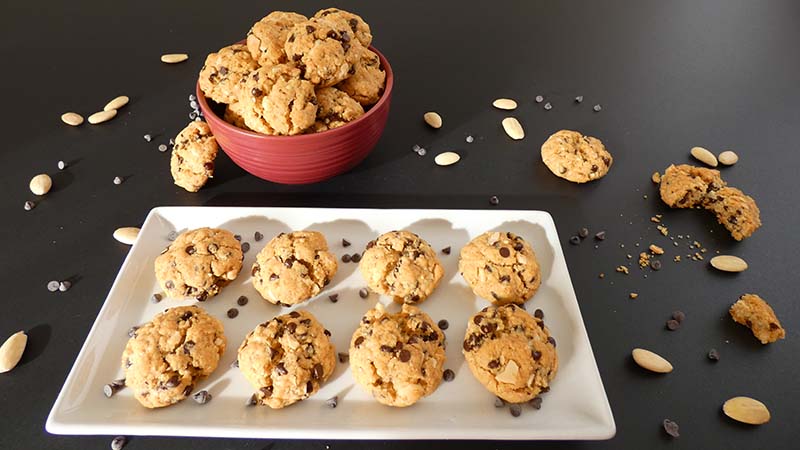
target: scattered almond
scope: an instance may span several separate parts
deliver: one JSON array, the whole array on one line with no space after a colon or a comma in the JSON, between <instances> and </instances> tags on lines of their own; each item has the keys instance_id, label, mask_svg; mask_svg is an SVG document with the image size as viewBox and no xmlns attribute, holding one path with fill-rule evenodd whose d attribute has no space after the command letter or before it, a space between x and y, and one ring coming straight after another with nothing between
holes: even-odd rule
<instances>
[{"instance_id":1,"label":"scattered almond","mask_svg":"<svg viewBox=\"0 0 800 450\"><path fill-rule=\"evenodd\" d=\"M524 138L524 131L520 123L516 118L512 117L508 117L502 120L502 125L505 131L508 136L515 140L520 140Z\"/></svg>"},{"instance_id":2,"label":"scattered almond","mask_svg":"<svg viewBox=\"0 0 800 450\"><path fill-rule=\"evenodd\" d=\"M440 129L443 123L441 116L435 112L426 112L423 117L425 122L434 129Z\"/></svg>"},{"instance_id":3,"label":"scattered almond","mask_svg":"<svg viewBox=\"0 0 800 450\"><path fill-rule=\"evenodd\" d=\"M652 253L656 255L660 255L664 254L664 249L654 244L649 245L649 249Z\"/></svg>"},{"instance_id":4,"label":"scattered almond","mask_svg":"<svg viewBox=\"0 0 800 450\"><path fill-rule=\"evenodd\" d=\"M736 164L738 161L738 156L735 152L728 150L729 151L724 151L720 154L718 158L719 162L723 164L728 166Z\"/></svg>"},{"instance_id":5,"label":"scattered almond","mask_svg":"<svg viewBox=\"0 0 800 450\"><path fill-rule=\"evenodd\" d=\"M172 64L179 63L188 60L189 57L188 54L179 53L175 54L165 54L161 56L161 61L165 63Z\"/></svg>"},{"instance_id":6,"label":"scattered almond","mask_svg":"<svg viewBox=\"0 0 800 450\"><path fill-rule=\"evenodd\" d=\"M109 102L104 106L103 111L113 110L117 110L126 105L129 101L129 97L122 95L124 96L119 96L115 98Z\"/></svg>"},{"instance_id":7,"label":"scattered almond","mask_svg":"<svg viewBox=\"0 0 800 450\"><path fill-rule=\"evenodd\" d=\"M124 244L129 245L133 245L137 238L140 231L140 229L136 227L123 227L115 230L113 234L114 239Z\"/></svg>"},{"instance_id":8,"label":"scattered almond","mask_svg":"<svg viewBox=\"0 0 800 450\"><path fill-rule=\"evenodd\" d=\"M501 98L496 100L492 103L495 108L506 110L513 110L517 108L517 102L512 99L505 98Z\"/></svg>"},{"instance_id":9,"label":"scattered almond","mask_svg":"<svg viewBox=\"0 0 800 450\"><path fill-rule=\"evenodd\" d=\"M651 179L655 184L660 184L661 180L661 174L657 171L652 174Z\"/></svg>"},{"instance_id":10,"label":"scattered almond","mask_svg":"<svg viewBox=\"0 0 800 450\"><path fill-rule=\"evenodd\" d=\"M50 190L52 186L52 180L50 176L46 174L40 174L35 176L30 180L29 187L32 193L41 196L47 194Z\"/></svg>"},{"instance_id":11,"label":"scattered almond","mask_svg":"<svg viewBox=\"0 0 800 450\"><path fill-rule=\"evenodd\" d=\"M668 373L673 370L673 366L667 360L655 353L641 348L635 348L632 352L632 356L635 362L642 368L658 373Z\"/></svg>"},{"instance_id":12,"label":"scattered almond","mask_svg":"<svg viewBox=\"0 0 800 450\"><path fill-rule=\"evenodd\" d=\"M442 166L448 166L454 164L460 160L460 155L454 152L444 152L437 155L434 160L437 165Z\"/></svg>"},{"instance_id":13,"label":"scattered almond","mask_svg":"<svg viewBox=\"0 0 800 450\"><path fill-rule=\"evenodd\" d=\"M115 117L117 113L116 108L111 110L107 110L98 112L93 114L89 116L88 121L91 124L99 124L107 121Z\"/></svg>"},{"instance_id":14,"label":"scattered almond","mask_svg":"<svg viewBox=\"0 0 800 450\"><path fill-rule=\"evenodd\" d=\"M80 115L76 113L72 112L69 112L62 114L61 119L63 122L71 126L79 126L84 122L84 118Z\"/></svg>"},{"instance_id":15,"label":"scattered almond","mask_svg":"<svg viewBox=\"0 0 800 450\"><path fill-rule=\"evenodd\" d=\"M690 152L692 156L711 167L718 167L718 162L716 156L712 153L706 149L702 147L693 147Z\"/></svg>"},{"instance_id":16,"label":"scattered almond","mask_svg":"<svg viewBox=\"0 0 800 450\"><path fill-rule=\"evenodd\" d=\"M727 272L742 272L748 268L746 261L736 256L728 255L721 255L713 257L710 261L710 264L716 269Z\"/></svg>"},{"instance_id":17,"label":"scattered almond","mask_svg":"<svg viewBox=\"0 0 800 450\"><path fill-rule=\"evenodd\" d=\"M19 331L8 338L0 348L0 373L4 373L13 369L19 362L26 347L27 341L27 336L23 331Z\"/></svg>"},{"instance_id":18,"label":"scattered almond","mask_svg":"<svg viewBox=\"0 0 800 450\"><path fill-rule=\"evenodd\" d=\"M760 425L768 422L771 417L770 413L766 406L760 401L747 397L740 396L729 399L723 405L723 411L729 417L737 421L753 425Z\"/></svg>"},{"instance_id":19,"label":"scattered almond","mask_svg":"<svg viewBox=\"0 0 800 450\"><path fill-rule=\"evenodd\" d=\"M519 374L519 367L514 360L509 360L502 372L501 372L495 377L496 381L504 383L513 384L517 383L517 378Z\"/></svg>"}]
</instances>

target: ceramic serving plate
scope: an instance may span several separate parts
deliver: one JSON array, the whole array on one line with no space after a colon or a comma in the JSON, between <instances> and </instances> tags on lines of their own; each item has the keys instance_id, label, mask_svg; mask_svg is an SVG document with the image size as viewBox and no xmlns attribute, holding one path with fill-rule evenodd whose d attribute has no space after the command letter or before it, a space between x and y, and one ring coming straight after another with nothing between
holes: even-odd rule
<instances>
[{"instance_id":1,"label":"ceramic serving plate","mask_svg":"<svg viewBox=\"0 0 800 450\"><path fill-rule=\"evenodd\" d=\"M263 438L386 439L608 439L615 434L615 424L589 342L552 217L544 211L338 209L213 207L159 207L150 211L138 239L126 259L46 422L47 431L57 434L152 435ZM288 310L262 300L251 284L249 270L259 250L277 233L303 229L322 231L336 256L362 252L367 242L383 232L407 228L427 240L437 251L451 246L451 254L438 253L446 272L438 288L420 307L435 320L448 319L446 367L456 372L455 380L442 383L435 392L409 408L392 408L378 404L353 381L348 364L339 364L328 382L313 397L281 410L245 406L253 391L238 369L230 368L242 339L254 326ZM119 359L127 340L128 328L145 322L167 307L194 304L195 300L164 300L157 305L150 302L152 294L160 291L153 272L154 260L169 243L169 233L204 226L224 228L240 236L250 244L240 276L215 297L201 305L224 324L228 345L218 369L194 389L208 389L214 399L203 406L189 399L170 407L152 410L141 407L126 388L111 398L105 398L102 388L107 383L122 376ZM532 243L542 270L542 287L527 304L527 309L542 308L549 329L558 343L559 370L539 411L525 404L520 417L511 417L508 408L494 408L494 397L473 378L460 351L468 319L474 313L490 303L473 295L457 271L459 250L473 237L489 230L512 231ZM309 309L330 331L337 351L345 351L363 313L378 302L390 305L391 299L373 294L363 300L357 293L365 285L355 263L340 263L336 276L320 295L295 308ZM230 320L225 312L232 307L239 308L239 316ZM338 395L338 408L329 408L324 401ZM246 306L238 306L235 300L243 294L251 300ZM254 240L256 230L265 236L259 243ZM337 304L327 297L339 293ZM343 248L343 237L353 244Z\"/></svg>"}]
</instances>

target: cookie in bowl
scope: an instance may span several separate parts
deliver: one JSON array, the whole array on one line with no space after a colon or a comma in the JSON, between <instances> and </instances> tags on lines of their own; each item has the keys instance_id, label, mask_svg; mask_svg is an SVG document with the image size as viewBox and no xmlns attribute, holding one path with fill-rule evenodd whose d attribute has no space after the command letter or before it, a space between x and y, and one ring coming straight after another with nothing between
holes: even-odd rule
<instances>
[{"instance_id":1,"label":"cookie in bowl","mask_svg":"<svg viewBox=\"0 0 800 450\"><path fill-rule=\"evenodd\" d=\"M235 44L223 48L216 52L208 55L199 75L199 85L205 95L209 98L219 103L229 104L238 101L243 79L247 74L258 67L246 46L242 44Z\"/></svg>"},{"instance_id":2,"label":"cookie in bowl","mask_svg":"<svg viewBox=\"0 0 800 450\"><path fill-rule=\"evenodd\" d=\"M246 45L253 59L261 66L267 67L288 62L284 49L284 45L290 29L296 24L307 21L307 17L293 12L273 11L253 25L247 34Z\"/></svg>"},{"instance_id":3,"label":"cookie in bowl","mask_svg":"<svg viewBox=\"0 0 800 450\"><path fill-rule=\"evenodd\" d=\"M343 126L350 122L359 118L364 114L363 107L355 100L342 91L333 87L325 87L316 90L316 96L318 109L314 126L314 131L325 131Z\"/></svg>"}]
</instances>

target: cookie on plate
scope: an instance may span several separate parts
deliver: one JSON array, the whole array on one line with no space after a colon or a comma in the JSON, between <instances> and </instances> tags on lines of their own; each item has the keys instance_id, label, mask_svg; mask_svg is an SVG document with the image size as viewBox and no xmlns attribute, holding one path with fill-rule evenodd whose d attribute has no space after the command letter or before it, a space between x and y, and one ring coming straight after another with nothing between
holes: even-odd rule
<instances>
[{"instance_id":1,"label":"cookie on plate","mask_svg":"<svg viewBox=\"0 0 800 450\"><path fill-rule=\"evenodd\" d=\"M541 154L544 164L557 176L576 183L584 183L601 178L607 174L613 162L613 158L599 139L583 135L577 131L561 130L550 136L541 147Z\"/></svg>"},{"instance_id":2,"label":"cookie on plate","mask_svg":"<svg viewBox=\"0 0 800 450\"><path fill-rule=\"evenodd\" d=\"M227 230L208 228L201 228L187 231L179 235L155 260L155 272L158 283L168 296L172 298L194 297L199 301L204 301L218 294L222 288L237 277L242 267L243 253L239 241Z\"/></svg>"},{"instance_id":3,"label":"cookie on plate","mask_svg":"<svg viewBox=\"0 0 800 450\"><path fill-rule=\"evenodd\" d=\"M343 29L334 23L327 21L323 22L312 20L294 25L290 31L285 44L285 50L289 61L298 65L303 73L303 77L319 87L333 86L351 75L351 46L361 44L354 40L349 29Z\"/></svg>"},{"instance_id":4,"label":"cookie on plate","mask_svg":"<svg viewBox=\"0 0 800 450\"><path fill-rule=\"evenodd\" d=\"M401 312L394 314L388 313L380 303L375 308L366 312L352 337L349 352L349 359L354 379L363 388L372 394L377 401L385 405L400 407L410 406L436 390L442 379L445 359L444 334L429 316L416 307L403 304Z\"/></svg>"},{"instance_id":5,"label":"cookie on plate","mask_svg":"<svg viewBox=\"0 0 800 450\"><path fill-rule=\"evenodd\" d=\"M475 294L496 304L516 303L521 304L533 296L541 284L540 268L533 249L522 237L510 232L490 232L482 234L471 241L460 251L459 270L464 278Z\"/></svg>"},{"instance_id":6,"label":"cookie on plate","mask_svg":"<svg viewBox=\"0 0 800 450\"><path fill-rule=\"evenodd\" d=\"M316 97L318 104L318 108L316 120L314 126L315 132L324 131L342 126L360 117L364 114L364 110L360 104L344 92L333 87L316 89Z\"/></svg>"},{"instance_id":7,"label":"cookie on plate","mask_svg":"<svg viewBox=\"0 0 800 450\"><path fill-rule=\"evenodd\" d=\"M317 320L312 314L306 311L298 310L276 317L271 320L261 324L248 334L238 350L238 366L246 378L256 389L255 400L274 409L282 408L307 398L317 392L334 371L336 364L336 354L334 346L329 339L330 333Z\"/></svg>"},{"instance_id":8,"label":"cookie on plate","mask_svg":"<svg viewBox=\"0 0 800 450\"><path fill-rule=\"evenodd\" d=\"M357 46L350 51L353 55L352 68L352 75L336 86L364 106L369 106L377 102L382 94L385 86L386 74L381 68L379 56L364 46Z\"/></svg>"},{"instance_id":9,"label":"cookie on plate","mask_svg":"<svg viewBox=\"0 0 800 450\"><path fill-rule=\"evenodd\" d=\"M546 392L558 369L558 361L555 339L550 336L548 328L544 326L543 315L538 310L534 317L514 304L499 306L490 306L477 313L469 320L463 344L463 353L473 375L486 389L507 402L518 403L529 401L542 392Z\"/></svg>"},{"instance_id":10,"label":"cookie on plate","mask_svg":"<svg viewBox=\"0 0 800 450\"><path fill-rule=\"evenodd\" d=\"M366 48L372 43L372 34L369 26L359 15L335 8L327 8L319 11L314 15L314 19L322 21L329 21L337 24L338 29L349 29L354 37Z\"/></svg>"},{"instance_id":11,"label":"cookie on plate","mask_svg":"<svg viewBox=\"0 0 800 450\"><path fill-rule=\"evenodd\" d=\"M209 125L204 122L192 121L176 136L170 160L170 171L175 184L190 192L196 192L205 185L209 178L213 178L214 170L214 162L218 152L218 145L216 139L212 134Z\"/></svg>"},{"instance_id":12,"label":"cookie on plate","mask_svg":"<svg viewBox=\"0 0 800 450\"><path fill-rule=\"evenodd\" d=\"M237 101L242 85L242 81L245 75L259 67L244 44L235 44L223 48L216 52L208 55L199 75L199 84L201 89L207 97L219 103L229 104Z\"/></svg>"},{"instance_id":13,"label":"cookie on plate","mask_svg":"<svg viewBox=\"0 0 800 450\"><path fill-rule=\"evenodd\" d=\"M288 62L284 49L284 45L290 29L293 25L309 20L304 16L295 12L273 11L253 25L247 35L246 45L253 59L257 61L260 66L269 66Z\"/></svg>"},{"instance_id":14,"label":"cookie on plate","mask_svg":"<svg viewBox=\"0 0 800 450\"><path fill-rule=\"evenodd\" d=\"M734 239L740 241L750 236L761 226L760 211L754 199L735 187L725 187L718 190L710 192L705 197L703 206L716 215L718 222L724 226L731 234Z\"/></svg>"},{"instance_id":15,"label":"cookie on plate","mask_svg":"<svg viewBox=\"0 0 800 450\"><path fill-rule=\"evenodd\" d=\"M750 328L754 336L763 344L772 343L785 338L785 331L782 327L773 310L764 300L757 295L753 294L743 294L737 302L732 305L729 312L734 321Z\"/></svg>"},{"instance_id":16,"label":"cookie on plate","mask_svg":"<svg viewBox=\"0 0 800 450\"><path fill-rule=\"evenodd\" d=\"M317 231L296 231L289 233L281 233L270 241L259 253L252 268L252 281L255 288L266 301L283 306L288 306L300 303L318 294L330 282L337 270L336 257L330 252L324 236Z\"/></svg>"},{"instance_id":17,"label":"cookie on plate","mask_svg":"<svg viewBox=\"0 0 800 450\"><path fill-rule=\"evenodd\" d=\"M391 231L368 243L360 261L359 268L369 288L378 293L392 297L395 302L413 304L423 302L433 291L445 273L434 251L428 243L417 235L408 231Z\"/></svg>"},{"instance_id":18,"label":"cookie on plate","mask_svg":"<svg viewBox=\"0 0 800 450\"><path fill-rule=\"evenodd\" d=\"M212 373L217 367L226 345L226 340L222 324L216 319L197 306L185 306L168 309L157 315L148 323L138 328L128 341L122 357L122 365L125 375L125 385L132 389L135 398L144 406L148 408L164 407L178 402L189 396L198 381Z\"/></svg>"},{"instance_id":19,"label":"cookie on plate","mask_svg":"<svg viewBox=\"0 0 800 450\"><path fill-rule=\"evenodd\" d=\"M274 135L292 135L301 133L313 125L317 112L317 101L313 85L308 81L300 78L301 71L292 63L264 66L252 72L245 77L239 100L242 105L242 114L248 127L260 133Z\"/></svg>"},{"instance_id":20,"label":"cookie on plate","mask_svg":"<svg viewBox=\"0 0 800 450\"><path fill-rule=\"evenodd\" d=\"M670 165L660 179L659 189L661 198L664 203L673 208L695 208L703 205L707 194L725 187L726 183L722 179L718 170L699 167L684 164L678 166Z\"/></svg>"}]
</instances>

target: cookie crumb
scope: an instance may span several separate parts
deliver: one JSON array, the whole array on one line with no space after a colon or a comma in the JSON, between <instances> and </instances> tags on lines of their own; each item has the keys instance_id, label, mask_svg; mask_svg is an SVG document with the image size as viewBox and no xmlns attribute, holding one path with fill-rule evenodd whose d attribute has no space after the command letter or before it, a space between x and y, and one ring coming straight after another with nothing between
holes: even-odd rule
<instances>
[{"instance_id":1,"label":"cookie crumb","mask_svg":"<svg viewBox=\"0 0 800 450\"><path fill-rule=\"evenodd\" d=\"M662 225L657 226L657 228L663 236L668 236L669 232L668 233L668 228Z\"/></svg>"},{"instance_id":2,"label":"cookie crumb","mask_svg":"<svg viewBox=\"0 0 800 450\"><path fill-rule=\"evenodd\" d=\"M651 177L652 182L656 184L660 184L661 180L661 176L660 172L657 171L653 173Z\"/></svg>"},{"instance_id":3,"label":"cookie crumb","mask_svg":"<svg viewBox=\"0 0 800 450\"><path fill-rule=\"evenodd\" d=\"M614 269L618 272L626 274L626 275L629 274L629 269L625 266L621 265Z\"/></svg>"},{"instance_id":4,"label":"cookie crumb","mask_svg":"<svg viewBox=\"0 0 800 450\"><path fill-rule=\"evenodd\" d=\"M599 273L598 277L601 279L604 279L605 278L605 274L603 273Z\"/></svg>"},{"instance_id":5,"label":"cookie crumb","mask_svg":"<svg viewBox=\"0 0 800 450\"><path fill-rule=\"evenodd\" d=\"M639 295L639 294L635 292L631 292L629 295L630 299L637 299Z\"/></svg>"},{"instance_id":6,"label":"cookie crumb","mask_svg":"<svg viewBox=\"0 0 800 450\"><path fill-rule=\"evenodd\" d=\"M649 246L649 250L655 255L660 255L664 254L664 249L654 244L652 244Z\"/></svg>"}]
</instances>

